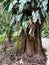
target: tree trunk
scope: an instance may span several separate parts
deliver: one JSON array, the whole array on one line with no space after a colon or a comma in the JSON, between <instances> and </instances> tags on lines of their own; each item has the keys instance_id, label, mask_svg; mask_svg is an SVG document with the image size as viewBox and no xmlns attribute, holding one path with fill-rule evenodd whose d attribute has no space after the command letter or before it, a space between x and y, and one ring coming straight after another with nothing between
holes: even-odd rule
<instances>
[{"instance_id":1,"label":"tree trunk","mask_svg":"<svg viewBox=\"0 0 49 65\"><path fill-rule=\"evenodd\" d=\"M29 56L34 54L38 54L42 53L42 46L41 33L41 28L39 24L37 22L35 25L34 36L34 40L33 37L31 41L30 39L27 35L26 41L27 39L26 44L26 50L28 56L29 54ZM32 34L33 36L33 33Z\"/></svg>"},{"instance_id":2,"label":"tree trunk","mask_svg":"<svg viewBox=\"0 0 49 65\"><path fill-rule=\"evenodd\" d=\"M31 28L32 26L34 30L32 30L32 33L31 33L27 35L23 30L21 34L22 35L20 35L18 40L21 42L21 44L18 49L17 52L19 49L19 53L23 54L22 53L23 50L23 53L26 53L26 55L31 56L38 55L38 57L42 56L43 58L45 54L44 55L42 44L41 36L42 28L40 24L38 23L36 23L34 28L32 25ZM29 36L31 35L34 36L34 37ZM33 31L34 31L35 32L33 32ZM33 34L34 34L35 35L33 35ZM31 37L31 38L30 39L30 37ZM24 38L24 41L23 40ZM23 42L22 42L22 41L23 41Z\"/></svg>"},{"instance_id":3,"label":"tree trunk","mask_svg":"<svg viewBox=\"0 0 49 65\"><path fill-rule=\"evenodd\" d=\"M34 53L34 47L33 42L28 35L26 38L26 54L30 56L32 56Z\"/></svg>"}]
</instances>

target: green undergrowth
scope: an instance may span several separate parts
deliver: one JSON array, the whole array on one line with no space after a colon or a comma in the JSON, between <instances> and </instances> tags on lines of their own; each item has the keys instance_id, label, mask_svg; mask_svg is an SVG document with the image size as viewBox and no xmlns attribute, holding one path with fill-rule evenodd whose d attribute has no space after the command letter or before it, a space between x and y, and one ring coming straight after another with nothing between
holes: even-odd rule
<instances>
[{"instance_id":1,"label":"green undergrowth","mask_svg":"<svg viewBox=\"0 0 49 65\"><path fill-rule=\"evenodd\" d=\"M49 22L46 23L45 22L43 28L42 33L42 37L47 38L49 38Z\"/></svg>"}]
</instances>

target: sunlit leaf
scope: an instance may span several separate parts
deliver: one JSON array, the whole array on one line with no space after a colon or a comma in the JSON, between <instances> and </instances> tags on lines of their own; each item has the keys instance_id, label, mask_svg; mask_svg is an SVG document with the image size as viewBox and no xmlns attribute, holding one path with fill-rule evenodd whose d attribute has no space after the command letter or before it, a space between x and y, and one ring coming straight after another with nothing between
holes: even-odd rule
<instances>
[{"instance_id":1,"label":"sunlit leaf","mask_svg":"<svg viewBox=\"0 0 49 65\"><path fill-rule=\"evenodd\" d=\"M12 2L9 6L8 12L10 12L11 11L13 7L13 3Z\"/></svg>"},{"instance_id":2,"label":"sunlit leaf","mask_svg":"<svg viewBox=\"0 0 49 65\"><path fill-rule=\"evenodd\" d=\"M19 14L21 15L16 15L16 21L20 21L21 18L23 14Z\"/></svg>"}]
</instances>

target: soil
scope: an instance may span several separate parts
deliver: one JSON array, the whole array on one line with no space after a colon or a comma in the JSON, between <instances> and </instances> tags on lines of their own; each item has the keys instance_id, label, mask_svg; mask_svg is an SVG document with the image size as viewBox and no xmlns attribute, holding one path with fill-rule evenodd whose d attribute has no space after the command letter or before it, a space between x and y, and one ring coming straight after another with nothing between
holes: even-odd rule
<instances>
[{"instance_id":1,"label":"soil","mask_svg":"<svg viewBox=\"0 0 49 65\"><path fill-rule=\"evenodd\" d=\"M47 61L46 65L49 65L49 39L47 38L42 38L42 42L44 42L42 44L45 49L46 49Z\"/></svg>"},{"instance_id":2,"label":"soil","mask_svg":"<svg viewBox=\"0 0 49 65\"><path fill-rule=\"evenodd\" d=\"M7 42L7 44L6 43L2 43L0 44L2 46L2 49L0 49L0 65L49 65L49 39L46 39L46 38L42 38L42 44L43 44L43 46L46 49L47 62L45 63L45 59L40 60L40 58L37 57L41 57L41 56L38 55L38 54L34 55L33 57L28 57L26 54L22 54L21 56L20 55L16 56L15 47L13 43L15 43L12 41L11 43ZM6 50L5 49L6 49ZM43 56L42 57L43 57Z\"/></svg>"}]
</instances>

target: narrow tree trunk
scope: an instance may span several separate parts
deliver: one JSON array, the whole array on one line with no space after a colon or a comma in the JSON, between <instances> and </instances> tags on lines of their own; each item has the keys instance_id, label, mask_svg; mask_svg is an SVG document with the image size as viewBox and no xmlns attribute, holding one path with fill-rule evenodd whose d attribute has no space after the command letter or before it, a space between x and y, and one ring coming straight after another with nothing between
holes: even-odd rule
<instances>
[{"instance_id":1,"label":"narrow tree trunk","mask_svg":"<svg viewBox=\"0 0 49 65\"><path fill-rule=\"evenodd\" d=\"M41 38L41 34L39 33L41 33L39 24L37 23L36 22L35 29L35 44L34 42L35 46L35 51L36 53L40 53L41 51L41 45L42 47Z\"/></svg>"},{"instance_id":2,"label":"narrow tree trunk","mask_svg":"<svg viewBox=\"0 0 49 65\"><path fill-rule=\"evenodd\" d=\"M20 55L24 53L25 51L25 46L26 48L25 43L25 34L23 30L20 34L20 36L18 38L16 46L16 55Z\"/></svg>"}]
</instances>

